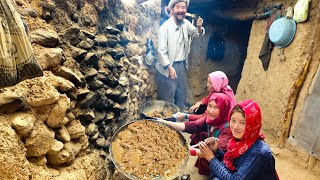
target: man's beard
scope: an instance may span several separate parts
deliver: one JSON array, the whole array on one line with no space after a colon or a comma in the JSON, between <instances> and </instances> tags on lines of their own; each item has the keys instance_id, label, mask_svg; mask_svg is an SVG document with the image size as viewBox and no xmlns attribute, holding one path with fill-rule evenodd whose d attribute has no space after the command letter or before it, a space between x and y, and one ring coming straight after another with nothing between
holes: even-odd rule
<instances>
[{"instance_id":1,"label":"man's beard","mask_svg":"<svg viewBox=\"0 0 320 180\"><path fill-rule=\"evenodd\" d=\"M184 18L179 19L178 16L182 16L177 14L173 16L175 17L175 19L178 24L181 24L182 23L185 16L184 14L183 17Z\"/></svg>"}]
</instances>

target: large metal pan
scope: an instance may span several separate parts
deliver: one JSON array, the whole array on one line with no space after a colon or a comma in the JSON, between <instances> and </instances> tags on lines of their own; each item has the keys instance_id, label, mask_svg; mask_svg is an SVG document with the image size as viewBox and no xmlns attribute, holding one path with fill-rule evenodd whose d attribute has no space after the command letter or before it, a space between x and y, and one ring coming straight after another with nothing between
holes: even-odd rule
<instances>
[{"instance_id":1,"label":"large metal pan","mask_svg":"<svg viewBox=\"0 0 320 180\"><path fill-rule=\"evenodd\" d=\"M154 119L157 117L153 117L149 115L153 113L151 112L157 111L162 112L163 108L164 109L164 113L168 111L172 111L170 112L175 113L179 112L179 108L175 105L172 103L160 100L156 100L152 101L148 101L144 103L140 106L139 110L141 114L143 119ZM175 117L174 119L171 115L171 117L162 117L162 119L173 121L175 121Z\"/></svg>"},{"instance_id":2,"label":"large metal pan","mask_svg":"<svg viewBox=\"0 0 320 180\"><path fill-rule=\"evenodd\" d=\"M113 136L110 145L109 150L110 156L111 154L111 159L118 171L122 173L123 175L132 180L139 180L141 179L131 174L129 174L123 171L120 164L119 163L115 161L114 154L112 151L112 145L115 140L117 140L118 136L119 133L127 129L128 125L135 122L139 121L141 120L136 120L126 124L117 130L115 134ZM188 159L189 159L189 152L186 152L186 156L177 172L176 172L169 177L157 177L150 180L172 180L182 175L185 168L186 168ZM175 128L160 122L153 120L149 120L151 119L145 121L151 121L155 123L157 123L162 126L168 127L172 130L176 132L179 136L181 142L184 147L185 147L186 151L188 151L189 147L186 140L179 130L178 132Z\"/></svg>"}]
</instances>

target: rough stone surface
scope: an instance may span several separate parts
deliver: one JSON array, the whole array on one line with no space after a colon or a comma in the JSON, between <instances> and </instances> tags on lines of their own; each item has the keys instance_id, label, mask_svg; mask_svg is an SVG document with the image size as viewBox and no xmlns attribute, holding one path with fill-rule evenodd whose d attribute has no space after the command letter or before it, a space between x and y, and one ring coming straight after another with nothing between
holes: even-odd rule
<instances>
[{"instance_id":1,"label":"rough stone surface","mask_svg":"<svg viewBox=\"0 0 320 180\"><path fill-rule=\"evenodd\" d=\"M48 154L52 155L57 154L64 148L64 144L62 142L55 139L54 139L51 146L50 151L49 149Z\"/></svg>"},{"instance_id":2,"label":"rough stone surface","mask_svg":"<svg viewBox=\"0 0 320 180\"><path fill-rule=\"evenodd\" d=\"M70 156L69 152L66 150L64 149L59 152L60 153L54 154L48 154L48 162L51 164L55 165L59 165L65 163L69 160Z\"/></svg>"},{"instance_id":3,"label":"rough stone surface","mask_svg":"<svg viewBox=\"0 0 320 180\"><path fill-rule=\"evenodd\" d=\"M71 139L75 139L79 138L83 135L85 135L85 127L79 122L81 121L75 120L71 121L68 125L67 123L66 127L70 135Z\"/></svg>"},{"instance_id":4,"label":"rough stone surface","mask_svg":"<svg viewBox=\"0 0 320 180\"><path fill-rule=\"evenodd\" d=\"M40 156L46 154L50 149L52 145L52 143L54 139L55 133L44 124L41 122L37 121L35 124L35 127L31 134L26 140L25 144L27 151L27 155L28 157L33 156Z\"/></svg>"},{"instance_id":5,"label":"rough stone surface","mask_svg":"<svg viewBox=\"0 0 320 180\"><path fill-rule=\"evenodd\" d=\"M64 144L64 149L65 149L69 152L70 156L69 160L67 161L70 162L74 161L75 158L80 151L81 149L81 144L79 143L74 142L70 141L72 142L68 142Z\"/></svg>"},{"instance_id":6,"label":"rough stone surface","mask_svg":"<svg viewBox=\"0 0 320 180\"><path fill-rule=\"evenodd\" d=\"M121 59L126 58L127 51L131 51L126 46L130 43L138 44L137 49L132 50L130 56L142 56L145 51L143 39L149 36L155 36L154 27L159 27L158 23L144 23L148 21L155 22L157 17L156 13L160 13L158 5L156 10L138 6L127 7L128 3L108 1L80 1L76 3L69 1L33 1L19 0L17 4L20 8L31 7L41 16L32 19L30 14L23 18L33 34L33 42L34 51L43 69L52 71L55 75L50 72L45 71L43 77L27 80L12 88L12 92L20 91L18 97L11 102L6 101L2 108L7 110L0 112L13 113L8 110L18 111L22 109L32 111L37 120L33 131L27 139L22 138L28 150L28 159L32 162L29 166L30 173L26 179L110 179L106 170L107 164L106 154L96 153L93 149L88 149L89 143L84 127L80 122L75 109L80 108L93 111L105 111L104 115L99 120L99 132L92 133L94 139L105 138L104 146L99 149L107 149L110 143L109 139L119 115L125 108L125 101L129 96L129 80L119 85L120 75L128 79L128 66L124 68ZM46 126L47 120L56 134L53 141L68 144L72 138L73 143L77 144L77 148L69 148L70 153L64 149L42 155L45 151L36 145L35 129L43 131L45 126L50 132L52 130ZM52 113L59 102L60 94L67 94L70 99L70 111L57 115L58 121L53 121ZM38 132L39 144L49 140L43 137L43 133ZM142 71L139 63L133 63L139 67L130 70L136 74ZM145 28L144 32L140 31L141 37L136 37L134 32L140 28ZM124 22L126 12L133 12L134 15ZM59 47L59 53L44 47ZM107 97L104 90L110 88L114 90ZM137 110L139 101L136 97L133 111ZM60 36L47 33L54 29ZM108 122L103 122L106 115L110 110L114 113L108 113ZM15 108L6 105L18 101ZM80 92L76 90L80 87L90 92ZM103 80L98 79L100 72L105 76ZM37 152L30 156L30 149ZM61 73L60 68L69 68ZM48 132L47 137L54 138ZM70 149L77 149L74 154ZM47 168L48 165L53 167L56 169ZM68 114L74 113L73 118ZM40 32L42 28L47 32ZM66 123L66 127L59 126ZM143 21L142 26L138 24ZM37 123L42 124L41 128ZM142 102L145 97L141 97ZM66 111L63 107L61 111ZM104 46L112 46L107 48ZM24 179L16 175L20 179Z\"/></svg>"},{"instance_id":7,"label":"rough stone surface","mask_svg":"<svg viewBox=\"0 0 320 180\"><path fill-rule=\"evenodd\" d=\"M55 70L55 74L64 78L70 81L76 86L81 86L84 82L84 77L82 76L80 76L75 73L70 69L67 67L61 66L63 67L60 67L56 72Z\"/></svg>"},{"instance_id":8,"label":"rough stone surface","mask_svg":"<svg viewBox=\"0 0 320 180\"><path fill-rule=\"evenodd\" d=\"M56 135L57 139L61 140L63 142L69 142L71 139L70 135L66 127L63 125L62 127L57 130Z\"/></svg>"},{"instance_id":9,"label":"rough stone surface","mask_svg":"<svg viewBox=\"0 0 320 180\"><path fill-rule=\"evenodd\" d=\"M34 128L34 123L36 120L35 116L33 114L25 113L16 113L11 116L11 122L12 126L18 133L24 137L26 137L31 134L31 133Z\"/></svg>"},{"instance_id":10,"label":"rough stone surface","mask_svg":"<svg viewBox=\"0 0 320 180\"><path fill-rule=\"evenodd\" d=\"M51 82L52 86L53 86L58 90L65 92L67 92L75 88L75 84L74 86L73 82L69 81L70 80L66 78L62 76L63 77L56 76L52 74L52 72L47 71L45 72L44 73L44 78L45 76L47 80Z\"/></svg>"},{"instance_id":11,"label":"rough stone surface","mask_svg":"<svg viewBox=\"0 0 320 180\"><path fill-rule=\"evenodd\" d=\"M31 84L26 84L27 88L26 90L28 94L26 98L26 102L31 106L38 107L47 105L52 104L58 101L60 96L59 92L48 82L43 82L46 80L42 79L39 79L39 81L35 81Z\"/></svg>"},{"instance_id":12,"label":"rough stone surface","mask_svg":"<svg viewBox=\"0 0 320 180\"><path fill-rule=\"evenodd\" d=\"M60 48L47 48L42 50L40 54L36 54L37 59L39 64L42 68L44 70L45 70L56 67L62 64L63 60L63 50Z\"/></svg>"},{"instance_id":13,"label":"rough stone surface","mask_svg":"<svg viewBox=\"0 0 320 180\"><path fill-rule=\"evenodd\" d=\"M25 157L26 153L26 150L23 143L12 128L11 128L10 124L9 117L1 115L0 118L0 140L1 138L0 147L0 179L20 179L25 180L29 179L30 171L29 167L28 169L29 163Z\"/></svg>"},{"instance_id":14,"label":"rough stone surface","mask_svg":"<svg viewBox=\"0 0 320 180\"><path fill-rule=\"evenodd\" d=\"M63 95L65 96L60 96L60 98L57 103L58 104L55 104L50 113L48 118L46 122L49 127L53 128L57 128L62 126L63 124L64 126L64 120L66 113L67 109L70 107L70 100L67 96Z\"/></svg>"},{"instance_id":15,"label":"rough stone surface","mask_svg":"<svg viewBox=\"0 0 320 180\"><path fill-rule=\"evenodd\" d=\"M58 34L54 31L50 31L43 29L39 29L34 31L31 33L31 41L36 43L40 44L45 47L52 47L50 48L56 47L59 43L59 38Z\"/></svg>"},{"instance_id":16,"label":"rough stone surface","mask_svg":"<svg viewBox=\"0 0 320 180\"><path fill-rule=\"evenodd\" d=\"M36 157L30 157L28 158L29 162L33 163L34 165L41 166L45 166L47 162L47 160L45 156L38 156Z\"/></svg>"}]
</instances>

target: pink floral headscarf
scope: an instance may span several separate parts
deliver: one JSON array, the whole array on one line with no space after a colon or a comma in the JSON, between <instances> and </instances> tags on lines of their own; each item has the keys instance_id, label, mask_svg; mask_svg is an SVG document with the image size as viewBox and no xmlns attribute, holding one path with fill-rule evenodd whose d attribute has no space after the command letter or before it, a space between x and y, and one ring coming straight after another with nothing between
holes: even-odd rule
<instances>
[{"instance_id":1,"label":"pink floral headscarf","mask_svg":"<svg viewBox=\"0 0 320 180\"><path fill-rule=\"evenodd\" d=\"M212 83L214 91L214 93L222 93L227 95L230 99L230 105L231 109L235 106L236 102L235 96L232 89L231 88L228 84L229 81L228 78L224 72L220 71L214 71L208 75Z\"/></svg>"}]
</instances>

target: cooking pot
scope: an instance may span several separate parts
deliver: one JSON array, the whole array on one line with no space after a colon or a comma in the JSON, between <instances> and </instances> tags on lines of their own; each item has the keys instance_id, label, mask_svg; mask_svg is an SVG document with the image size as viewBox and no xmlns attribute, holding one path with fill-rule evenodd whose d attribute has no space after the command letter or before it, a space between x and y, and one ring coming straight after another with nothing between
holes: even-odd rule
<instances>
[{"instance_id":1,"label":"cooking pot","mask_svg":"<svg viewBox=\"0 0 320 180\"><path fill-rule=\"evenodd\" d=\"M139 180L141 179L131 174L129 174L122 170L121 165L117 162L115 160L114 154L112 151L112 144L117 140L118 136L119 133L127 129L127 127L131 124L142 120L135 120L124 125L117 130L113 136L109 147L109 151L111 158L111 159L118 171L122 173L123 175L132 180ZM184 169L186 168L188 159L189 159L189 152L187 152L186 155L185 159L183 159L182 163L177 171L169 177L156 177L151 180L171 180L175 179L183 174ZM163 126L167 127L174 131L178 134L180 141L187 151L188 151L189 147L185 138L181 133L181 132L177 130L171 126L168 125L154 120L144 120L147 121L151 121L160 125Z\"/></svg>"},{"instance_id":2,"label":"cooking pot","mask_svg":"<svg viewBox=\"0 0 320 180\"><path fill-rule=\"evenodd\" d=\"M295 35L296 29L296 22L292 19L288 17L282 17L273 22L269 30L269 38L278 48L282 48L285 47L290 44L293 39Z\"/></svg>"},{"instance_id":3,"label":"cooking pot","mask_svg":"<svg viewBox=\"0 0 320 180\"><path fill-rule=\"evenodd\" d=\"M156 100L152 101L148 101L144 103L140 106L139 110L142 116L142 118L147 119L155 119L158 117L153 117L149 115L153 113L151 112L157 111L162 112L164 109L164 113L170 111L174 114L175 113L179 112L179 108L175 105L172 103L160 100ZM175 118L171 117L162 117L162 119L173 121L175 121Z\"/></svg>"}]
</instances>

